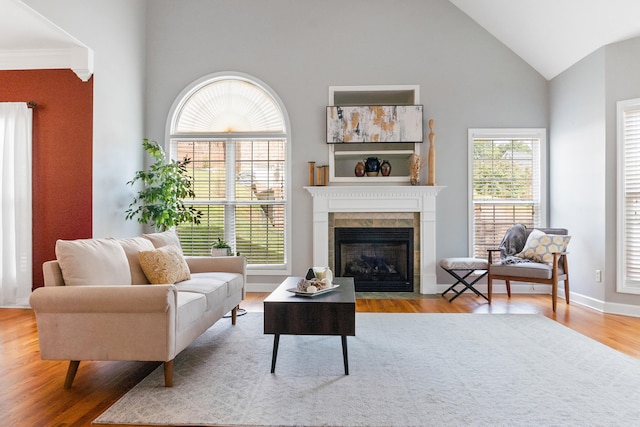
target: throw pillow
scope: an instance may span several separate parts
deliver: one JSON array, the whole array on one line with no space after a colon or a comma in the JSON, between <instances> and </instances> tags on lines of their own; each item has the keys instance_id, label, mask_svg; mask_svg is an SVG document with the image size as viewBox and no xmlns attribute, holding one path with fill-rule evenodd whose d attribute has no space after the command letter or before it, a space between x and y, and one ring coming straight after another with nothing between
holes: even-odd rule
<instances>
[{"instance_id":1,"label":"throw pillow","mask_svg":"<svg viewBox=\"0 0 640 427\"><path fill-rule=\"evenodd\" d=\"M139 259L139 252L153 250L155 249L151 241L142 237L119 239L118 242L123 248L127 257L131 274L131 285L149 284L149 282L141 267Z\"/></svg>"},{"instance_id":2,"label":"throw pillow","mask_svg":"<svg viewBox=\"0 0 640 427\"><path fill-rule=\"evenodd\" d=\"M180 242L178 236L174 230L167 230L169 231L154 233L144 234L141 236L151 241L155 248L158 248L170 245L178 248L180 254L183 254Z\"/></svg>"},{"instance_id":3,"label":"throw pillow","mask_svg":"<svg viewBox=\"0 0 640 427\"><path fill-rule=\"evenodd\" d=\"M564 235L558 235L548 234L536 229L531 232L522 251L515 255L521 258L530 259L536 262L549 264L550 266L553 262L553 252L564 252L572 236Z\"/></svg>"},{"instance_id":4,"label":"throw pillow","mask_svg":"<svg viewBox=\"0 0 640 427\"><path fill-rule=\"evenodd\" d=\"M61 270L65 285L70 286L97 285L131 285L131 275L126 255L122 247L115 239L107 238L96 239L58 240L55 247L55 254Z\"/></svg>"},{"instance_id":5,"label":"throw pillow","mask_svg":"<svg viewBox=\"0 0 640 427\"><path fill-rule=\"evenodd\" d=\"M189 268L183 256L175 246L170 245L161 247L157 249L148 251L140 251L139 254L140 265L144 273L151 284L174 284L191 278Z\"/></svg>"}]
</instances>

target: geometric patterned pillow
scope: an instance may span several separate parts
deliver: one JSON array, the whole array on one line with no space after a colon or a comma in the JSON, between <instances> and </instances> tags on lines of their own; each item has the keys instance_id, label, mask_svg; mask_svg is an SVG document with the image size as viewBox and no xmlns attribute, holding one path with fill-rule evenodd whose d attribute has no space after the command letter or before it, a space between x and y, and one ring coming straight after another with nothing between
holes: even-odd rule
<instances>
[{"instance_id":1,"label":"geometric patterned pillow","mask_svg":"<svg viewBox=\"0 0 640 427\"><path fill-rule=\"evenodd\" d=\"M140 251L139 256L140 265L145 275L151 284L173 284L182 281L191 279L189 268L183 256L180 252L180 249L172 245L164 246L154 250Z\"/></svg>"},{"instance_id":2,"label":"geometric patterned pillow","mask_svg":"<svg viewBox=\"0 0 640 427\"><path fill-rule=\"evenodd\" d=\"M534 260L534 262L545 263L551 265L553 262L553 252L565 252L571 236L565 235L560 235L546 234L540 230L534 229L529 236L522 251L516 255L517 257Z\"/></svg>"}]
</instances>

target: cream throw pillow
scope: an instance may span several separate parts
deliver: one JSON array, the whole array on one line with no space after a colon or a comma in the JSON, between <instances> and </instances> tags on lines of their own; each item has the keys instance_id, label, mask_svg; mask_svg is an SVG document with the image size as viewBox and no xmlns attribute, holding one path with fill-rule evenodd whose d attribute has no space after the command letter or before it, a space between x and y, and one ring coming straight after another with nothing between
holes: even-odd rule
<instances>
[{"instance_id":1,"label":"cream throw pillow","mask_svg":"<svg viewBox=\"0 0 640 427\"><path fill-rule=\"evenodd\" d=\"M190 279L190 271L187 264L178 248L172 245L164 246L154 250L139 252L139 258L141 267L144 273L151 284L171 284Z\"/></svg>"},{"instance_id":2,"label":"cream throw pillow","mask_svg":"<svg viewBox=\"0 0 640 427\"><path fill-rule=\"evenodd\" d=\"M57 240L55 248L56 257L60 266L65 285L70 286L97 285L131 285L131 275L128 260L122 247L115 239L107 238L95 239Z\"/></svg>"},{"instance_id":3,"label":"cream throw pillow","mask_svg":"<svg viewBox=\"0 0 640 427\"><path fill-rule=\"evenodd\" d=\"M123 248L127 257L131 274L131 284L135 285L146 284L150 283L143 271L140 264L139 257L139 251L145 251L154 250L155 248L150 240L142 237L134 237L132 238L119 239L118 242Z\"/></svg>"},{"instance_id":4,"label":"cream throw pillow","mask_svg":"<svg viewBox=\"0 0 640 427\"><path fill-rule=\"evenodd\" d=\"M530 259L536 262L549 264L550 266L553 262L553 252L564 252L572 236L564 235L560 235L546 234L540 230L534 229L529 236L522 251L515 255L521 258Z\"/></svg>"}]
</instances>

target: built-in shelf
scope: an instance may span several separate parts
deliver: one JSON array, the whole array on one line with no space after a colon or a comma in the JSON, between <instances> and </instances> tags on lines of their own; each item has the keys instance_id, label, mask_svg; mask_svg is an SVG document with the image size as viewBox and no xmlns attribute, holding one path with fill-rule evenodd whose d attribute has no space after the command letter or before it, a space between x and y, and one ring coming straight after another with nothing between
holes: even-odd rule
<instances>
[{"instance_id":1,"label":"built-in shelf","mask_svg":"<svg viewBox=\"0 0 640 427\"><path fill-rule=\"evenodd\" d=\"M329 148L329 182L338 183L368 184L391 183L409 183L408 159L414 154L420 154L421 143L406 142L402 143L349 143L327 144ZM399 86L352 86L330 87L329 94L329 105L414 105L419 104L419 85L401 85ZM388 160L392 168L390 176L360 177L355 176L355 166L359 161L363 161L370 157L376 157L381 161Z\"/></svg>"},{"instance_id":2,"label":"built-in shelf","mask_svg":"<svg viewBox=\"0 0 640 427\"><path fill-rule=\"evenodd\" d=\"M329 182L336 182L367 183L390 182L398 183L405 182L409 182L408 160L415 153L419 154L419 144L407 143L401 145L406 146L411 146L411 148L394 149L392 144L365 143L356 145L348 144L333 144L329 145ZM358 162L363 162L369 157L377 157L380 162L387 160L391 165L391 172L390 176L381 176L372 177L368 176L360 177L355 176L355 167Z\"/></svg>"},{"instance_id":3,"label":"built-in shelf","mask_svg":"<svg viewBox=\"0 0 640 427\"><path fill-rule=\"evenodd\" d=\"M414 153L414 150L368 150L366 151L334 151L334 156L338 157L347 156L358 156L358 158L362 157L363 153L366 153L367 156L395 156L400 155L405 156L409 156Z\"/></svg>"}]
</instances>

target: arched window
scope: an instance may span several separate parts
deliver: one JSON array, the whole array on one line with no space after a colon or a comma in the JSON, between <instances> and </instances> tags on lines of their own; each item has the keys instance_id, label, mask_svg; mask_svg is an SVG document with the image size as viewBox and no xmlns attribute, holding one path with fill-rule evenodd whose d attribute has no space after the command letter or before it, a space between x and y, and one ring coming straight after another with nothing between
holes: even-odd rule
<instances>
[{"instance_id":1,"label":"arched window","mask_svg":"<svg viewBox=\"0 0 640 427\"><path fill-rule=\"evenodd\" d=\"M225 73L208 76L187 87L177 99L170 113L168 126L170 154L173 159L191 158L190 173L193 178L196 198L184 202L194 205L204 213L201 224L181 224L177 230L185 255L209 255L213 244L220 238L229 243L233 252L246 256L250 270L272 271L281 274L289 273L287 236L288 218L288 147L289 143L288 120L284 107L277 95L261 82L245 75Z\"/></svg>"}]
</instances>

